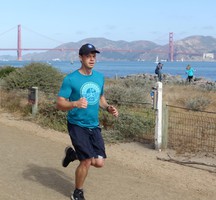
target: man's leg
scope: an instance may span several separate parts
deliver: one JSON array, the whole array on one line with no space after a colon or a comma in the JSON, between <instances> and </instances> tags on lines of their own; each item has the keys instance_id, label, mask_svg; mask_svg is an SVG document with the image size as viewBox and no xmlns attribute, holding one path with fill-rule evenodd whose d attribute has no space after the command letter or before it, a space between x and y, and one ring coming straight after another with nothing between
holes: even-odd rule
<instances>
[{"instance_id":1,"label":"man's leg","mask_svg":"<svg viewBox=\"0 0 216 200\"><path fill-rule=\"evenodd\" d=\"M104 166L104 159L102 158L91 158L93 159L88 159L81 161L80 162L80 163L76 170L75 175L75 185L76 189L82 189L86 178L88 174L88 169L89 171L90 166L93 166L97 168L100 168Z\"/></svg>"},{"instance_id":2,"label":"man's leg","mask_svg":"<svg viewBox=\"0 0 216 200\"><path fill-rule=\"evenodd\" d=\"M91 163L91 159L85 159L87 160L80 161L80 163L76 170L75 175L75 188L78 189L83 189L84 182L88 174L88 171L90 167Z\"/></svg>"},{"instance_id":3,"label":"man's leg","mask_svg":"<svg viewBox=\"0 0 216 200\"><path fill-rule=\"evenodd\" d=\"M72 147L69 146L65 148L65 156L62 162L62 166L65 167L66 167L70 164L68 163L75 161L73 160L77 160L77 156L75 151L74 151Z\"/></svg>"}]
</instances>

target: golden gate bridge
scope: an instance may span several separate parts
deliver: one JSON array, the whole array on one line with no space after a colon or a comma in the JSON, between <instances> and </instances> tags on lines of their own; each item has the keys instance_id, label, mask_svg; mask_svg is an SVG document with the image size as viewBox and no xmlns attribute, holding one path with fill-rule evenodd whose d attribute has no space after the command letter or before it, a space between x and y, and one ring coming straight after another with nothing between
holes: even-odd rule
<instances>
[{"instance_id":1,"label":"golden gate bridge","mask_svg":"<svg viewBox=\"0 0 216 200\"><path fill-rule=\"evenodd\" d=\"M22 60L22 52L25 51L76 51L79 49L71 48L22 48L22 41L21 34L22 36L21 29L21 25L18 25L17 32L17 48L0 48L0 51L17 51L17 60L20 61ZM167 53L168 55L168 60L172 62L173 60L174 62L174 47L173 32L170 32L169 35L169 42L168 49L167 51L155 50L139 50L121 49L110 49L104 48L100 49L100 51L121 52L131 52L150 53ZM187 54L189 53L183 52L177 52L183 54ZM176 55L176 52L175 53Z\"/></svg>"}]
</instances>

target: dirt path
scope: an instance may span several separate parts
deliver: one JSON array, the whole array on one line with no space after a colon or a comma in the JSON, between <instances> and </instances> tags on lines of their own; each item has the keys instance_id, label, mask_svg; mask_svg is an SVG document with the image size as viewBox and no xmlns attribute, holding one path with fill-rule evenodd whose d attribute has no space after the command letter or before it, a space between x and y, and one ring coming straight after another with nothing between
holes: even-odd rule
<instances>
[{"instance_id":1,"label":"dirt path","mask_svg":"<svg viewBox=\"0 0 216 200\"><path fill-rule=\"evenodd\" d=\"M85 195L87 200L153 200L216 200L216 171L211 173L205 170L197 169L168 162L157 160L156 157L166 157L166 152L158 152L138 143L127 144L111 145L107 145L107 150L108 158L105 167L101 169L97 169L91 168L88 178L85 185ZM74 171L78 162L70 164L66 169L61 167L61 160L63 156L63 152L66 145L70 144L69 137L65 134L50 130L46 130L33 123L20 120L15 118L9 114L0 112L0 139L1 143L0 148L0 200L43 200L47 199L51 200L68 199L71 192L74 186ZM216 161L213 157L211 161Z\"/></svg>"}]
</instances>

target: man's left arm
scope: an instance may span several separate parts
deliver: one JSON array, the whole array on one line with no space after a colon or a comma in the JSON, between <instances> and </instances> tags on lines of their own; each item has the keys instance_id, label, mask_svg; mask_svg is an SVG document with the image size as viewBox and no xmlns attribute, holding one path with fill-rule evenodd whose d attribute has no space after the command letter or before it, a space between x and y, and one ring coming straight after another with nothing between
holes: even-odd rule
<instances>
[{"instance_id":1,"label":"man's left arm","mask_svg":"<svg viewBox=\"0 0 216 200\"><path fill-rule=\"evenodd\" d=\"M100 107L113 115L113 116L118 117L118 110L112 105L110 105L108 104L104 95L103 94L100 98Z\"/></svg>"}]
</instances>

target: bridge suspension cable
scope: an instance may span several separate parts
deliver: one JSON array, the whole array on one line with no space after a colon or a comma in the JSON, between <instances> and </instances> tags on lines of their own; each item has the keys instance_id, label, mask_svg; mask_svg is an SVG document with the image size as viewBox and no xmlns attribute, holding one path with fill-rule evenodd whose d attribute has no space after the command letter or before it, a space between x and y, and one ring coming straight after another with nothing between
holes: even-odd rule
<instances>
[{"instance_id":1,"label":"bridge suspension cable","mask_svg":"<svg viewBox=\"0 0 216 200\"><path fill-rule=\"evenodd\" d=\"M18 27L12 27L12 28L8 30L1 33L0 32L0 37L9 32L15 29L16 28Z\"/></svg>"},{"instance_id":2,"label":"bridge suspension cable","mask_svg":"<svg viewBox=\"0 0 216 200\"><path fill-rule=\"evenodd\" d=\"M53 41L59 44L62 44L66 42L59 41L55 39L52 38L40 33L30 29L24 26L21 27L28 31L40 36L47 39L51 41Z\"/></svg>"}]
</instances>

